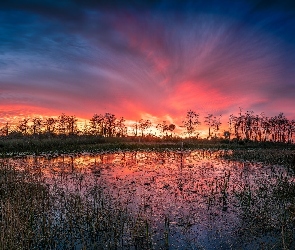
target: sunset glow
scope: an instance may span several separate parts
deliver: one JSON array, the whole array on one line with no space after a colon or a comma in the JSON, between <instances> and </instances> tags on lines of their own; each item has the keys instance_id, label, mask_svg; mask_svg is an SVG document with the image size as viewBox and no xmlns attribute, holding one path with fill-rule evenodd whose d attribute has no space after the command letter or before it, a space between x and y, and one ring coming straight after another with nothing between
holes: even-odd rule
<instances>
[{"instance_id":1,"label":"sunset glow","mask_svg":"<svg viewBox=\"0 0 295 250\"><path fill-rule=\"evenodd\" d=\"M199 130L203 136L208 132L203 118L210 113L221 117L222 131L227 129L228 116L239 113L239 107L259 114L263 112L269 116L274 116L282 112L290 119L295 119L295 6L293 1L208 1L141 1L137 4L130 4L134 1L110 1L111 4L98 4L94 1L26 1L6 1L0 4L1 39L0 84L0 127L7 122L12 123L23 117L56 117L63 113L76 116L81 124L90 119L95 114L104 114L108 112L125 118L127 126L141 119L148 119L154 124L166 121L177 125L175 132L181 134L182 130L181 126L188 110L193 110L200 115L201 124ZM157 131L152 127L153 135Z\"/></svg>"}]
</instances>

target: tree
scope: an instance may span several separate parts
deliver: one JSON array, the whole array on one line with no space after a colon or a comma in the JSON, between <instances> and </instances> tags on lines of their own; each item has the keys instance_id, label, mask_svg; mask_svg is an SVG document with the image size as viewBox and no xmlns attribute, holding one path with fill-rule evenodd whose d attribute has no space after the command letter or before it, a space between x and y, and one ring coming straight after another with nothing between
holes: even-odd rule
<instances>
[{"instance_id":1,"label":"tree","mask_svg":"<svg viewBox=\"0 0 295 250\"><path fill-rule=\"evenodd\" d=\"M127 128L124 123L125 123L125 119L122 117L116 121L116 136L119 137L123 137L125 136L127 132Z\"/></svg>"},{"instance_id":2,"label":"tree","mask_svg":"<svg viewBox=\"0 0 295 250\"><path fill-rule=\"evenodd\" d=\"M47 117L44 123L46 131L46 132L52 134L50 133L54 133L55 129L55 126L57 122L56 119L55 119L51 117L48 118Z\"/></svg>"},{"instance_id":3,"label":"tree","mask_svg":"<svg viewBox=\"0 0 295 250\"><path fill-rule=\"evenodd\" d=\"M9 135L9 131L10 127L7 121L5 125L4 126L4 127L1 128L0 133L1 136L8 136Z\"/></svg>"},{"instance_id":4,"label":"tree","mask_svg":"<svg viewBox=\"0 0 295 250\"><path fill-rule=\"evenodd\" d=\"M110 113L106 113L104 117L105 125L104 132L104 136L112 137L114 135L116 124L116 119L115 115Z\"/></svg>"},{"instance_id":5,"label":"tree","mask_svg":"<svg viewBox=\"0 0 295 250\"><path fill-rule=\"evenodd\" d=\"M223 135L225 139L230 140L230 135L232 134L228 131L224 131Z\"/></svg>"},{"instance_id":6,"label":"tree","mask_svg":"<svg viewBox=\"0 0 295 250\"><path fill-rule=\"evenodd\" d=\"M185 120L184 119L183 124L186 129L187 134L191 137L195 131L197 127L197 126L201 124L199 120L199 114L191 110L190 109L187 113Z\"/></svg>"},{"instance_id":7,"label":"tree","mask_svg":"<svg viewBox=\"0 0 295 250\"><path fill-rule=\"evenodd\" d=\"M166 121L163 121L163 122L157 125L156 127L159 131L162 136L166 136L165 135L167 136L167 132L165 132L169 130L169 127Z\"/></svg>"},{"instance_id":8,"label":"tree","mask_svg":"<svg viewBox=\"0 0 295 250\"><path fill-rule=\"evenodd\" d=\"M74 134L78 132L77 126L77 122L78 120L75 116L75 115L71 116L67 116L67 127L66 125L67 129L67 132L70 134Z\"/></svg>"},{"instance_id":9,"label":"tree","mask_svg":"<svg viewBox=\"0 0 295 250\"><path fill-rule=\"evenodd\" d=\"M102 115L94 114L92 118L90 120L90 130L92 134L97 135L103 135L104 123L104 116Z\"/></svg>"},{"instance_id":10,"label":"tree","mask_svg":"<svg viewBox=\"0 0 295 250\"><path fill-rule=\"evenodd\" d=\"M140 120L138 126L139 124L139 128L141 131L141 135L143 138L144 134L144 131L151 127L151 125L152 125L150 120L146 120L142 119Z\"/></svg>"},{"instance_id":11,"label":"tree","mask_svg":"<svg viewBox=\"0 0 295 250\"><path fill-rule=\"evenodd\" d=\"M204 120L205 124L209 127L208 137L207 138L208 140L211 136L211 128L213 125L213 123L214 119L213 114L207 114L209 115L205 117L205 122Z\"/></svg>"},{"instance_id":12,"label":"tree","mask_svg":"<svg viewBox=\"0 0 295 250\"><path fill-rule=\"evenodd\" d=\"M171 137L172 136L172 132L175 130L176 126L174 124L170 124L168 127L168 129L171 133Z\"/></svg>"},{"instance_id":13,"label":"tree","mask_svg":"<svg viewBox=\"0 0 295 250\"><path fill-rule=\"evenodd\" d=\"M18 130L23 134L26 135L28 134L29 124L28 126L29 120L28 118L24 118L23 120L20 120L18 125L17 126Z\"/></svg>"},{"instance_id":14,"label":"tree","mask_svg":"<svg viewBox=\"0 0 295 250\"><path fill-rule=\"evenodd\" d=\"M132 124L133 132L134 136L136 136L137 138L139 128L139 124L136 120L136 122Z\"/></svg>"},{"instance_id":15,"label":"tree","mask_svg":"<svg viewBox=\"0 0 295 250\"><path fill-rule=\"evenodd\" d=\"M41 133L42 124L42 120L43 119L36 117L32 119L32 123L31 128L33 134L37 134Z\"/></svg>"},{"instance_id":16,"label":"tree","mask_svg":"<svg viewBox=\"0 0 295 250\"><path fill-rule=\"evenodd\" d=\"M221 120L221 115L218 117L214 117L212 124L213 129L215 133L215 137L216 137L216 133L218 133L221 123L220 118Z\"/></svg>"},{"instance_id":17,"label":"tree","mask_svg":"<svg viewBox=\"0 0 295 250\"><path fill-rule=\"evenodd\" d=\"M58 117L57 122L58 130L59 134L66 134L67 128L67 117L68 119L67 115L66 115L63 113Z\"/></svg>"}]
</instances>

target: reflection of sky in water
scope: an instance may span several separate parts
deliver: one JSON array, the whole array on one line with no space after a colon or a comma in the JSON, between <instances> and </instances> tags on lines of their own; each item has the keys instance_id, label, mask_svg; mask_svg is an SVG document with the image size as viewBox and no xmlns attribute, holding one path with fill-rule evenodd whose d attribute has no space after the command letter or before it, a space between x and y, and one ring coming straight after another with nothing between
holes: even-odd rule
<instances>
[{"instance_id":1,"label":"reflection of sky in water","mask_svg":"<svg viewBox=\"0 0 295 250\"><path fill-rule=\"evenodd\" d=\"M95 185L104 188L105 192L111 197L114 204L124 204L135 214L139 214L148 220L155 229L154 236L155 241L163 234L165 222L169 218L170 242L176 246L180 246L186 242L190 242L195 246L216 247L224 243L225 250L229 245L226 241L231 241L234 232L239 222L237 215L238 211L237 202L232 192L240 190L249 183L253 184L260 179L271 178L274 173L272 167L259 164L254 165L246 162L235 162L223 160L217 157L220 152L200 151L132 152L124 152L92 155L88 154L73 156L61 156L53 158L39 157L29 157L25 159L9 159L15 166L29 169L44 178L49 185L56 185L70 192L79 192L86 193Z\"/></svg>"}]
</instances>

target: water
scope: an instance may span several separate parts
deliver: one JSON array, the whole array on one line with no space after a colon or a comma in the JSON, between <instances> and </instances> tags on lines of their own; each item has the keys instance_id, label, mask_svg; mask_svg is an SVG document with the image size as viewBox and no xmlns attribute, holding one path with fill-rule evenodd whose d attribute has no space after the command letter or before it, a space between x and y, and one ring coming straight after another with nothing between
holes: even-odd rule
<instances>
[{"instance_id":1,"label":"water","mask_svg":"<svg viewBox=\"0 0 295 250\"><path fill-rule=\"evenodd\" d=\"M236 194L248 187L255 187L262 180L274 181L278 174L287 175L283 167L265 166L261 164L224 160L220 156L224 151L197 150L191 151L178 151L172 150L161 152L150 151L134 152L123 152L96 154L65 155L59 156L30 156L23 158L5 159L9 164L13 164L18 170L27 169L51 187L58 187L69 193L78 193L85 195L96 186L100 187L108 196L110 201L116 206L124 206L132 216L139 216L148 222L153 248L186 249L233 249L237 247L250 248L262 242L277 242L272 236L263 235L255 241L243 238L241 241L238 235L242 224L241 207Z\"/></svg>"}]
</instances>

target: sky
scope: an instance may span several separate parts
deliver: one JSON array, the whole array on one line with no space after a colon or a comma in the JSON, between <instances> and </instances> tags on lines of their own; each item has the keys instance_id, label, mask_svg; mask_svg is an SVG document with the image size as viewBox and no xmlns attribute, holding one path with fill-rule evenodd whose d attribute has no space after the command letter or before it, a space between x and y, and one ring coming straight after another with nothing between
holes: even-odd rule
<instances>
[{"instance_id":1,"label":"sky","mask_svg":"<svg viewBox=\"0 0 295 250\"><path fill-rule=\"evenodd\" d=\"M200 114L202 124L207 114L222 115L224 125L230 114L237 114L240 106L244 111L251 110L258 114L263 112L270 117L282 112L290 119L295 119L295 1L270 0L227 1L215 0L202 1L168 0L157 1L115 0L105 1L83 0L22 0L2 0L0 4L0 122L22 116L53 116L65 113L83 119L90 119L94 113L101 114L109 112L129 120L150 119L155 122L166 120L179 126L190 108Z\"/></svg>"}]
</instances>

